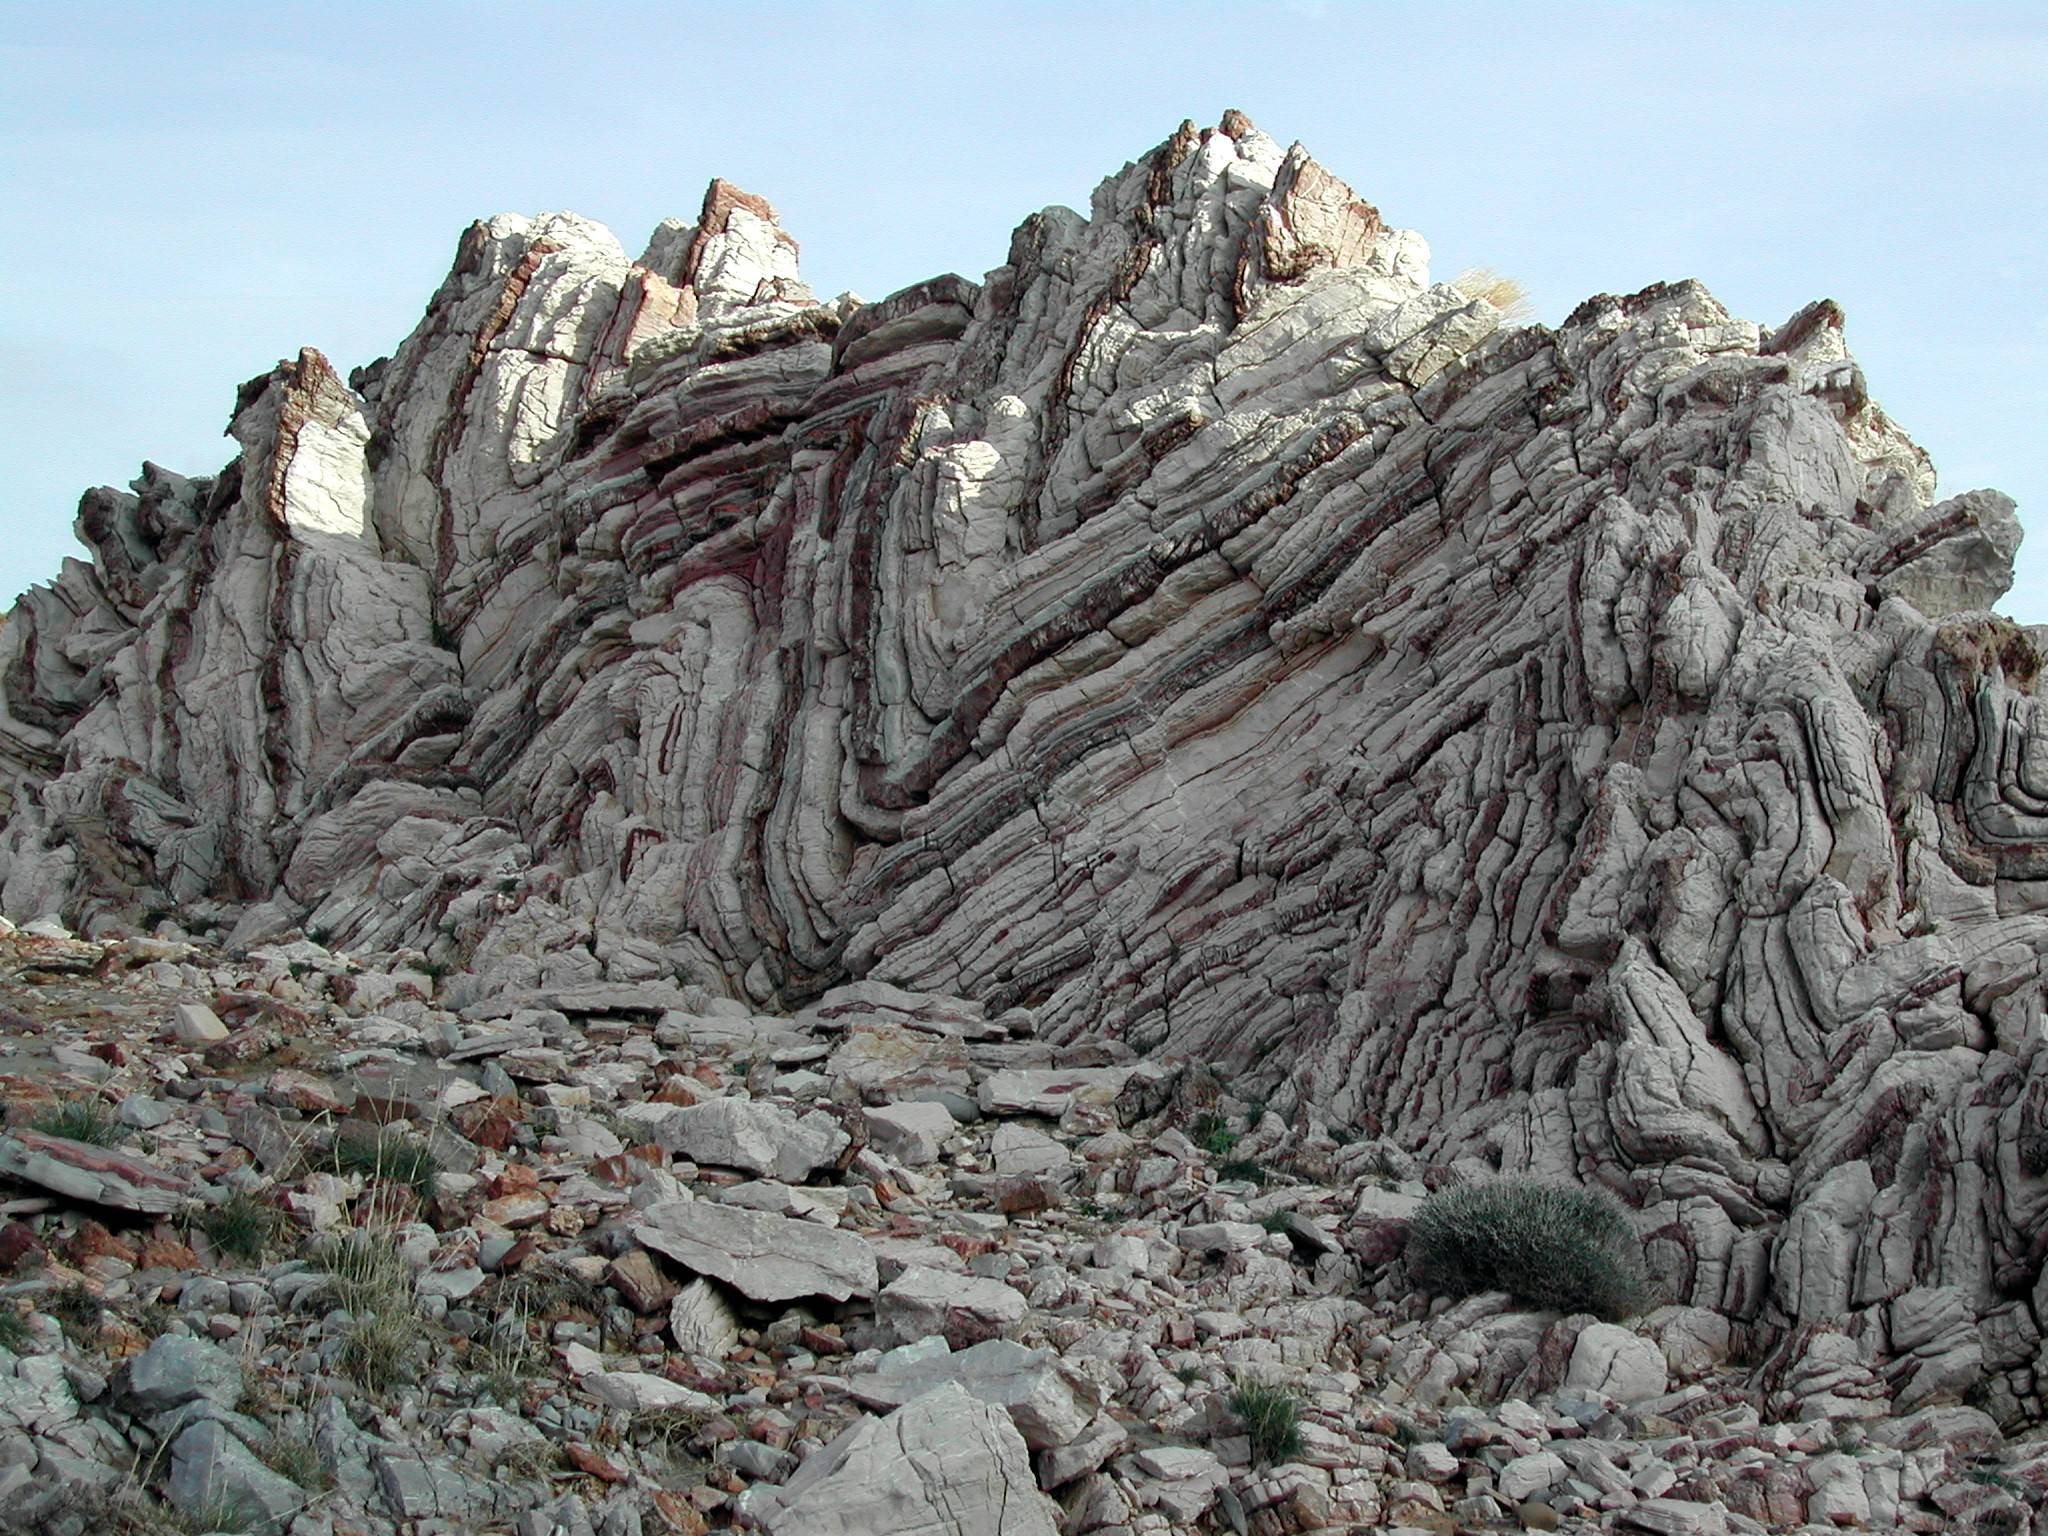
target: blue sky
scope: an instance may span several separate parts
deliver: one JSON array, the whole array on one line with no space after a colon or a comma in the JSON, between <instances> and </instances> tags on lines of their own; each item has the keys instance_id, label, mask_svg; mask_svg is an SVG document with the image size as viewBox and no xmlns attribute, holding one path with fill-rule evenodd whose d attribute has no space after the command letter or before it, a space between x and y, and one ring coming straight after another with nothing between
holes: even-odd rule
<instances>
[{"instance_id":1,"label":"blue sky","mask_svg":"<svg viewBox=\"0 0 2048 1536\"><path fill-rule=\"evenodd\" d=\"M2031 532L2007 612L2048 623L2048 239L2048 6L1375 4L1326 3L721 5L27 3L0 0L0 213L12 232L0 282L0 599L56 572L80 490L132 478L145 457L187 474L218 470L235 385L310 344L345 369L392 350L417 319L471 217L569 208L608 223L632 252L662 216L693 216L707 179L722 174L771 199L799 241L812 286L874 298L945 269L976 276L1002 260L1013 224L1051 202L1084 208L1091 186L1192 118L1207 125L1235 105L1280 139L1299 139L1394 221L1430 238L1439 276L1486 264L1523 281L1540 319L1556 322L1586 295L1693 275L1739 314L1772 323L1820 295L1839 300L1874 395L1935 457L1945 493L1990 484L2016 496Z\"/></svg>"}]
</instances>

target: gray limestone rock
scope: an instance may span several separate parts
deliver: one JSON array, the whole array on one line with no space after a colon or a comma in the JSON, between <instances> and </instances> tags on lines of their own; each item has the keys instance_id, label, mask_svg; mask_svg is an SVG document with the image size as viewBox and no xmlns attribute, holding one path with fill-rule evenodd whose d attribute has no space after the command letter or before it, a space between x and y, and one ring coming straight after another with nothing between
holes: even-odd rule
<instances>
[{"instance_id":1,"label":"gray limestone rock","mask_svg":"<svg viewBox=\"0 0 2048 1536\"><path fill-rule=\"evenodd\" d=\"M866 1536L885 1531L901 1536L1055 1536L1058 1526L1053 1505L1035 1486L1024 1442L1003 1413L975 1400L956 1384L936 1387L888 1416L860 1420L803 1465L763 1521L771 1536Z\"/></svg>"},{"instance_id":2,"label":"gray limestone rock","mask_svg":"<svg viewBox=\"0 0 2048 1536\"><path fill-rule=\"evenodd\" d=\"M950 1352L940 1340L932 1339L889 1351L881 1357L872 1373L851 1377L848 1388L855 1400L872 1407L894 1408L918 1398L942 1384L958 1385L977 1401L1004 1409L1033 1451L1072 1445L1086 1430L1101 1400L1099 1389L1078 1373L1064 1368L1051 1350L1029 1348L1007 1340L994 1339Z\"/></svg>"},{"instance_id":3,"label":"gray limestone rock","mask_svg":"<svg viewBox=\"0 0 2048 1536\"><path fill-rule=\"evenodd\" d=\"M878 1282L875 1255L860 1237L806 1221L700 1200L665 1201L646 1209L632 1229L635 1240L698 1273L724 1283L753 1301L771 1302L818 1296L838 1300L874 1295Z\"/></svg>"},{"instance_id":4,"label":"gray limestone rock","mask_svg":"<svg viewBox=\"0 0 2048 1536\"><path fill-rule=\"evenodd\" d=\"M800 1183L814 1171L830 1165L851 1140L830 1116L816 1112L799 1117L778 1106L744 1099L722 1097L676 1111L663 1122L659 1131L663 1144L698 1163L735 1168L790 1183Z\"/></svg>"},{"instance_id":5,"label":"gray limestone rock","mask_svg":"<svg viewBox=\"0 0 2048 1536\"><path fill-rule=\"evenodd\" d=\"M243 1389L243 1372L238 1358L218 1346L190 1336L163 1334L127 1364L125 1395L139 1412L154 1413L198 1400L231 1410L239 1402Z\"/></svg>"},{"instance_id":6,"label":"gray limestone rock","mask_svg":"<svg viewBox=\"0 0 2048 1536\"><path fill-rule=\"evenodd\" d=\"M875 1320L897 1341L907 1343L936 1334L953 1346L960 1349L1004 1335L1023 1321L1028 1307L1025 1296L1003 1281L956 1274L914 1265L906 1268L875 1296Z\"/></svg>"},{"instance_id":7,"label":"gray limestone rock","mask_svg":"<svg viewBox=\"0 0 2048 1536\"><path fill-rule=\"evenodd\" d=\"M2043 637L1989 611L2009 582L2019 524L1996 492L1938 493L1931 460L1875 402L1831 301L1759 326L1689 280L1588 299L1554 326L1516 324L1487 298L1430 278L1427 249L1309 156L1233 114L1207 132L1189 124L1099 186L1086 212L1034 214L985 284L938 277L870 306L818 303L769 204L720 181L635 262L607 231L569 214L476 223L411 337L349 381L309 349L240 393L230 470L210 482L147 468L132 489L90 492L77 519L90 555L24 596L0 629L0 910L55 936L202 912L238 947L306 930L334 949L431 953L471 1024L547 1007L579 1018L690 1019L724 1052L826 1052L823 1076L868 1103L938 1090L1096 1135L1126 1115L1133 1052L1200 1062L1277 1118L1276 1154L1324 1125L1388 1140L1401 1158L1604 1181L1638 1210L1647 1261L1672 1298L1827 1356L1783 1378L1847 1402L1830 1327L1881 1340L1893 1299L1959 1287L1975 1325L2039 1279L2048 1173L2048 1061L2038 1010L2048 959L2048 730ZM72 1198L167 1213L185 1196L174 1176L15 1133L0 1139L0 1172ZM1947 1395L1988 1364L1952 1329L1892 1359L1876 1346L1856 1392ZM814 1155L726 1128L736 1167ZM1383 1267L1399 1235L1392 1219L1353 1256ZM517 1058L554 1082L565 1056Z\"/></svg>"},{"instance_id":8,"label":"gray limestone rock","mask_svg":"<svg viewBox=\"0 0 2048 1536\"><path fill-rule=\"evenodd\" d=\"M204 1421L187 1426L172 1443L166 1493L171 1502L203 1529L236 1529L269 1535L281 1531L310 1495L263 1463L253 1452L219 1423Z\"/></svg>"}]
</instances>

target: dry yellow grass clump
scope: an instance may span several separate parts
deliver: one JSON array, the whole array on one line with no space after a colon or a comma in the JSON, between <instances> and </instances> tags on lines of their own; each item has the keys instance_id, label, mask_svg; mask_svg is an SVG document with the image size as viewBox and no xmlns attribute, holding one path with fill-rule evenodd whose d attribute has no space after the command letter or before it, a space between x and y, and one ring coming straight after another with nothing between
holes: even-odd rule
<instances>
[{"instance_id":1,"label":"dry yellow grass clump","mask_svg":"<svg viewBox=\"0 0 2048 1536\"><path fill-rule=\"evenodd\" d=\"M1472 298L1485 300L1501 311L1505 320L1514 323L1525 323L1534 315L1526 290L1521 283L1490 268L1474 267L1452 279L1452 286Z\"/></svg>"}]
</instances>

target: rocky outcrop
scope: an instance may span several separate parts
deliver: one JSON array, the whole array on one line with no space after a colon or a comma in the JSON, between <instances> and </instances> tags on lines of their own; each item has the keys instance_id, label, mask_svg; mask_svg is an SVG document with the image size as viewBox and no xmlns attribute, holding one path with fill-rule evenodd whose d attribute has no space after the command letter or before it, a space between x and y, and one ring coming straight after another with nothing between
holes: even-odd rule
<instances>
[{"instance_id":1,"label":"rocky outcrop","mask_svg":"<svg viewBox=\"0 0 2048 1536\"><path fill-rule=\"evenodd\" d=\"M296 931L360 952L416 947L478 994L685 981L758 1011L796 1015L848 981L968 1000L891 1017L887 1063L943 1087L961 1035L995 1027L1216 1062L1302 1147L1362 1132L1435 1162L1605 1182L1631 1201L1673 1292L1783 1340L1786 1391L1822 1392L1807 1364L1843 1352L1904 1402L1976 1389L2034 1410L2048 1142L2041 975L2048 939L2048 745L2035 636L1987 611L2007 585L2019 524L1996 492L1937 499L1931 463L1871 400L1831 302L1767 328L1733 317L1693 281L1587 300L1558 327L1509 324L1490 301L1428 279L1426 250L1310 159L1231 114L1213 131L1190 126L1098 188L1089 213L1035 214L981 284L943 276L873 304L816 300L769 205L718 182L694 225L665 224L635 262L600 228L564 215L476 224L413 336L346 384L313 352L244 387L231 427L243 452L211 482L146 469L133 494L93 492L79 512L94 558L27 596L0 634L0 905L102 931L164 918L241 943Z\"/></svg>"}]
</instances>

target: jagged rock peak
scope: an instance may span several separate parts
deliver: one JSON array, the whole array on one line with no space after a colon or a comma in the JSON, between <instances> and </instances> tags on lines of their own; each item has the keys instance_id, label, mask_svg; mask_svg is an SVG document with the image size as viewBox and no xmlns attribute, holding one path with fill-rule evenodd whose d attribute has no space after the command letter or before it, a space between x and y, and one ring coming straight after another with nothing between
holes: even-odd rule
<instances>
[{"instance_id":1,"label":"jagged rock peak","mask_svg":"<svg viewBox=\"0 0 2048 1536\"><path fill-rule=\"evenodd\" d=\"M1830 303L1760 328L1690 281L1590 299L1553 331L1428 276L1427 250L1309 158L1233 115L1206 134L1188 126L1098 187L1088 217L1055 207L1027 218L981 283L943 275L866 306L815 301L767 205L715 182L694 228L663 227L637 264L598 228L563 214L474 225L415 333L347 390L309 353L240 405L237 461L212 483L154 475L80 509L93 557L26 597L0 636L0 908L100 931L174 915L240 943L299 930L356 950L422 949L483 991L682 979L761 1009L792 1011L853 980L1028 1011L1042 1035L1214 1060L1290 1116L1295 1136L1367 1132L1452 1168L1504 1167L1608 1184L1631 1200L1676 1295L1853 1355L1871 1390L1923 1401L1968 1377L2026 1395L2048 1183L2041 1036L2048 860L2037 637L1988 611L2008 584L2019 524L1995 491L1937 499L1930 461L1872 400ZM1970 1355L1964 1333L1995 1315L2008 1343Z\"/></svg>"}]
</instances>

